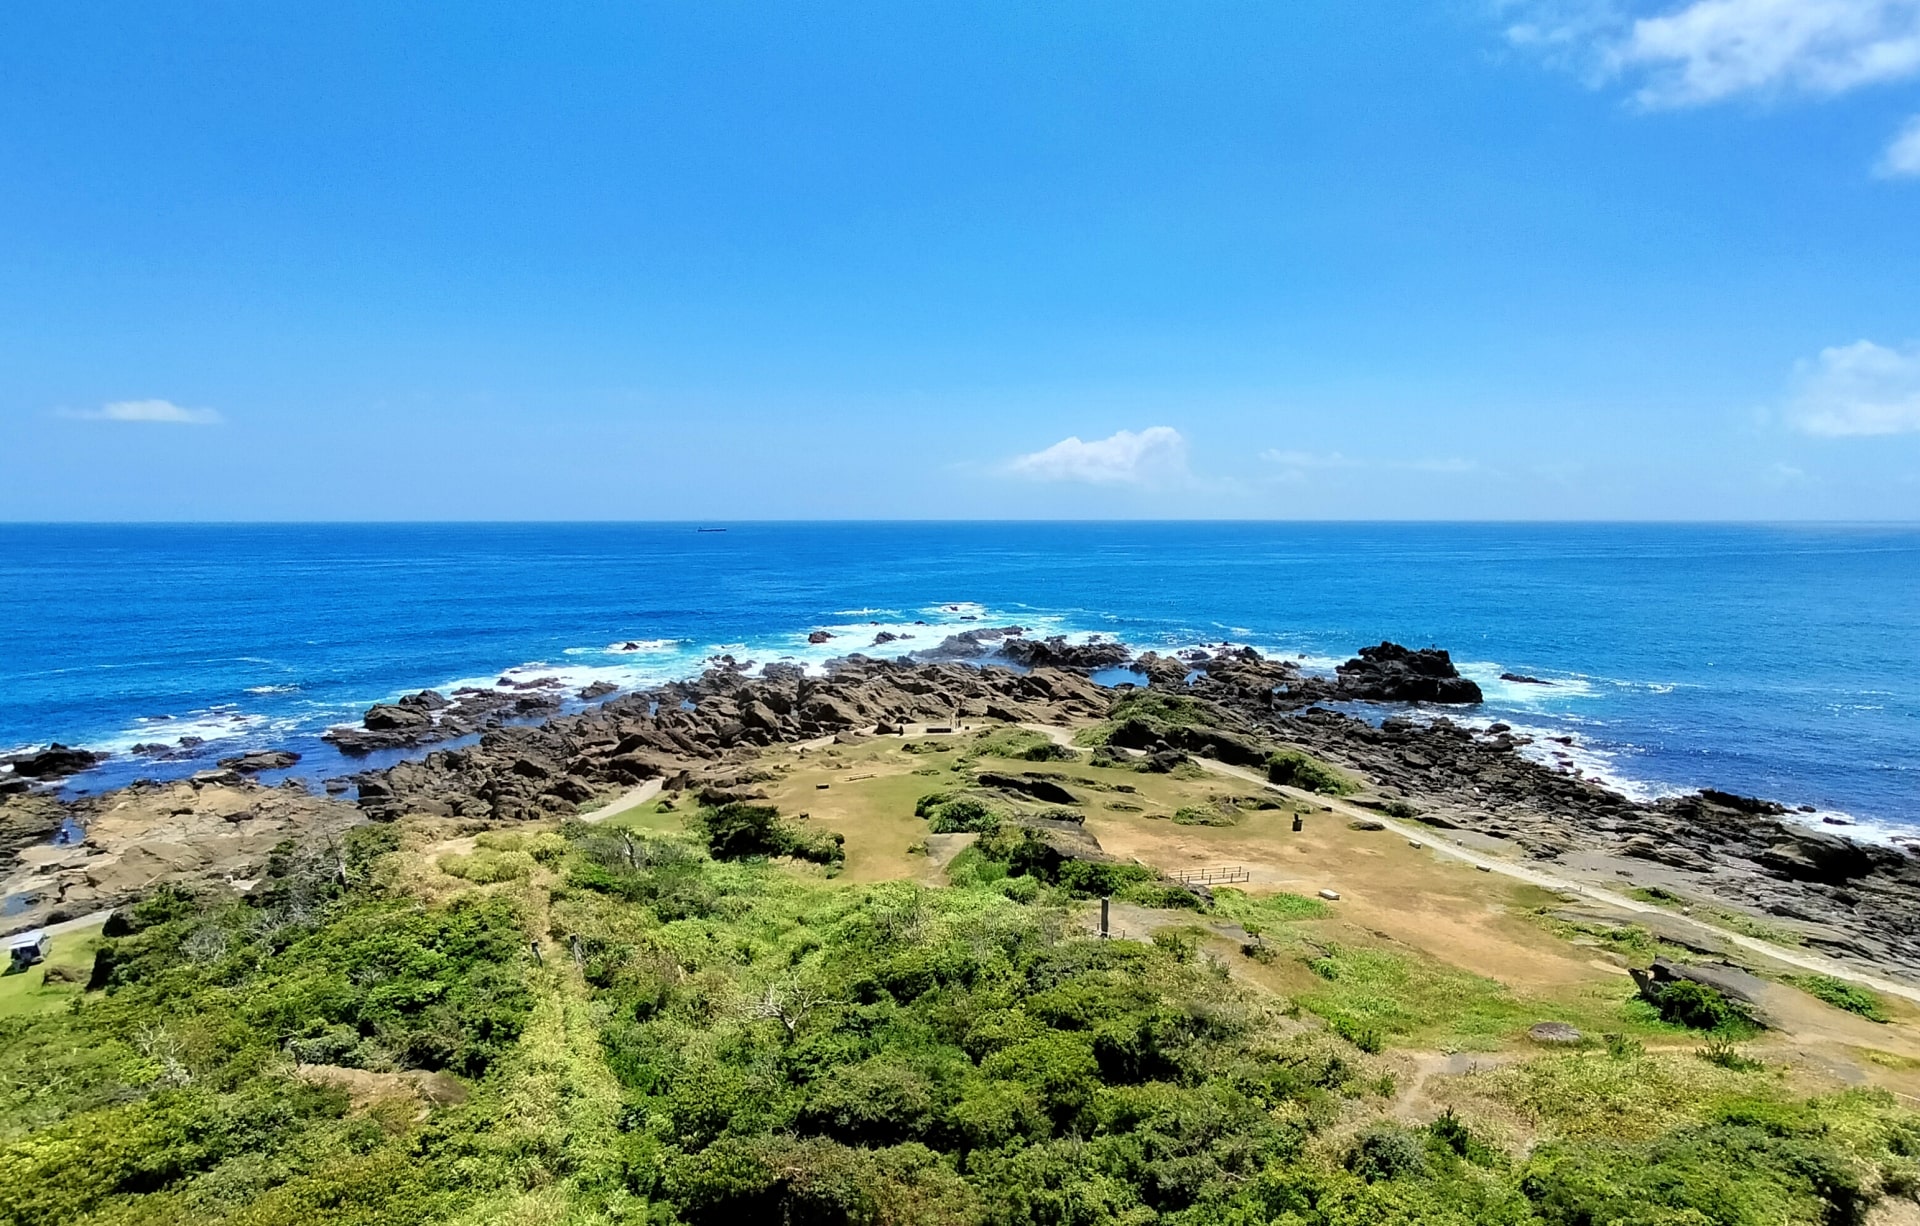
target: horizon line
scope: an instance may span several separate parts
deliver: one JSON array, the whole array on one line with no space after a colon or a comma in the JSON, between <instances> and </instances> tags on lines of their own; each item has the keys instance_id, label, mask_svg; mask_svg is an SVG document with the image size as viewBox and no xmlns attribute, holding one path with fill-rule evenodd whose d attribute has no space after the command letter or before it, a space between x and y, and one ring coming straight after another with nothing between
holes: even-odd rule
<instances>
[{"instance_id":1,"label":"horizon line","mask_svg":"<svg viewBox=\"0 0 1920 1226\"><path fill-rule=\"evenodd\" d=\"M20 528L484 527L698 527L912 525L938 526L1021 525L1127 525L1420 526L1824 527L1920 528L1920 516L1905 519L1727 518L1530 518L1138 517L1073 518L1069 517L836 517L588 519L176 519L0 519L0 530Z\"/></svg>"}]
</instances>

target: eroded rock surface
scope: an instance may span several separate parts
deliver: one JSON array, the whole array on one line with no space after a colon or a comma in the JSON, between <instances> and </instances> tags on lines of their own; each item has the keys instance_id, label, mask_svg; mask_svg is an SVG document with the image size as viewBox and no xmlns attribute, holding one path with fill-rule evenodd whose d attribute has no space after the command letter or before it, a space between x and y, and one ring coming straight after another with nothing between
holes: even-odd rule
<instances>
[{"instance_id":1,"label":"eroded rock surface","mask_svg":"<svg viewBox=\"0 0 1920 1226\"><path fill-rule=\"evenodd\" d=\"M354 806L313 796L296 785L269 788L233 775L230 780L137 785L69 803L42 796L12 798L0 807L0 827L11 845L12 865L0 890L25 904L4 922L8 930L24 929L121 905L162 882L250 882L262 875L269 852L286 840L326 839L366 819ZM78 842L63 844L49 841L67 823L85 832Z\"/></svg>"}]
</instances>

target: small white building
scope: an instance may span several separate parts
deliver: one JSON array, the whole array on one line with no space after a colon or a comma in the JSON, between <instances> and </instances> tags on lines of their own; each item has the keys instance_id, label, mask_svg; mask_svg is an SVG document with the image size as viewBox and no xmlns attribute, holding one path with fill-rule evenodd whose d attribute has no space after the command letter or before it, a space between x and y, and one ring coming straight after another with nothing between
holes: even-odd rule
<instances>
[{"instance_id":1,"label":"small white building","mask_svg":"<svg viewBox=\"0 0 1920 1226\"><path fill-rule=\"evenodd\" d=\"M12 935L6 938L8 961L7 973L19 973L45 960L51 953L51 938L42 928Z\"/></svg>"}]
</instances>

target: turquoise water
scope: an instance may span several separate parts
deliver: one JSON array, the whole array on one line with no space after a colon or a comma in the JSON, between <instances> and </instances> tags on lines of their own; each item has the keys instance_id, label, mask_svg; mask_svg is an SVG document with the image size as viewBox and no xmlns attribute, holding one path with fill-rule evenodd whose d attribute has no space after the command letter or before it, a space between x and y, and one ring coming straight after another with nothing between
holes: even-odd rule
<instances>
[{"instance_id":1,"label":"turquoise water","mask_svg":"<svg viewBox=\"0 0 1920 1226\"><path fill-rule=\"evenodd\" d=\"M676 525L0 526L0 748L59 740L123 752L79 786L187 771L249 746L288 745L310 755L298 771L314 777L347 769L316 737L375 701L428 685L490 684L504 672L635 684L691 674L719 650L761 662L926 647L953 628L1010 621L1052 633L1115 635L1143 649L1235 641L1325 667L1371 641L1445 646L1489 694L1477 717L1577 738L1571 760L1644 794L1709 784L1846 814L1879 827L1920 828L1920 528L1891 527L1173 524L780 524L735 524L707 534ZM204 736L203 761L157 765L123 755L132 743ZM881 628L917 637L881 650L869 646ZM1551 687L1501 683L1501 671L1542 677ZM816 627L838 636L820 647L805 640Z\"/></svg>"}]
</instances>

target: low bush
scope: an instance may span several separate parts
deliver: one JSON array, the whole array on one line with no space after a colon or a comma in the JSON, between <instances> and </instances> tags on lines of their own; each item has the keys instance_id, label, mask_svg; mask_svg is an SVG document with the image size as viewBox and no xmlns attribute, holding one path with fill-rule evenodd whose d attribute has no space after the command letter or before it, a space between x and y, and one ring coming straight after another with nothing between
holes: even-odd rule
<instances>
[{"instance_id":1,"label":"low bush","mask_svg":"<svg viewBox=\"0 0 1920 1226\"><path fill-rule=\"evenodd\" d=\"M1237 816L1228 814L1213 806L1184 806L1174 812L1171 819L1174 824L1181 825L1219 827L1228 827L1237 824Z\"/></svg>"},{"instance_id":2,"label":"low bush","mask_svg":"<svg viewBox=\"0 0 1920 1226\"><path fill-rule=\"evenodd\" d=\"M1756 1072L1766 1068L1763 1061L1744 1055L1732 1042L1716 1037L1695 1052L1698 1057L1713 1065L1736 1072Z\"/></svg>"},{"instance_id":3,"label":"low bush","mask_svg":"<svg viewBox=\"0 0 1920 1226\"><path fill-rule=\"evenodd\" d=\"M968 756L987 756L1020 761L1044 762L1076 760L1080 755L1073 749L1059 744L1046 734L1023 728L1009 727L989 730L980 734L968 748Z\"/></svg>"},{"instance_id":4,"label":"low bush","mask_svg":"<svg viewBox=\"0 0 1920 1226\"><path fill-rule=\"evenodd\" d=\"M1662 1020L1692 1029L1736 1036L1750 1034L1757 1028L1752 1019L1736 1002L1731 1001L1715 988L1688 980L1677 980L1662 987L1654 1004Z\"/></svg>"},{"instance_id":5,"label":"low bush","mask_svg":"<svg viewBox=\"0 0 1920 1226\"><path fill-rule=\"evenodd\" d=\"M1407 1129L1393 1125L1381 1124L1373 1127L1359 1137L1346 1157L1346 1168L1369 1183L1382 1179L1423 1178L1432 1173L1426 1148L1419 1136Z\"/></svg>"},{"instance_id":6,"label":"low bush","mask_svg":"<svg viewBox=\"0 0 1920 1226\"><path fill-rule=\"evenodd\" d=\"M946 793L931 793L920 798L915 807L916 815L927 819L931 833L982 833L998 829L1002 820L1000 812L976 797L956 796Z\"/></svg>"},{"instance_id":7,"label":"low bush","mask_svg":"<svg viewBox=\"0 0 1920 1226\"><path fill-rule=\"evenodd\" d=\"M1273 752L1266 761L1268 780L1275 784L1295 787L1316 793L1337 796L1350 795L1359 790L1359 784L1334 767L1300 750L1288 748Z\"/></svg>"},{"instance_id":8,"label":"low bush","mask_svg":"<svg viewBox=\"0 0 1920 1226\"><path fill-rule=\"evenodd\" d=\"M1890 1018L1880 997L1869 990L1831 976L1816 974L1798 978L1793 981L1810 994L1830 1005L1879 1023L1888 1023Z\"/></svg>"},{"instance_id":9,"label":"low bush","mask_svg":"<svg viewBox=\"0 0 1920 1226\"><path fill-rule=\"evenodd\" d=\"M452 854L440 857L437 863L442 872L479 884L490 884L527 878L535 867L534 858L522 851L502 851L478 846L474 852L467 854Z\"/></svg>"},{"instance_id":10,"label":"low bush","mask_svg":"<svg viewBox=\"0 0 1920 1226\"><path fill-rule=\"evenodd\" d=\"M776 807L735 802L699 811L692 824L704 834L710 854L716 859L728 860L755 857L785 856L833 866L844 861L844 836L836 832L805 830L780 818Z\"/></svg>"}]
</instances>

